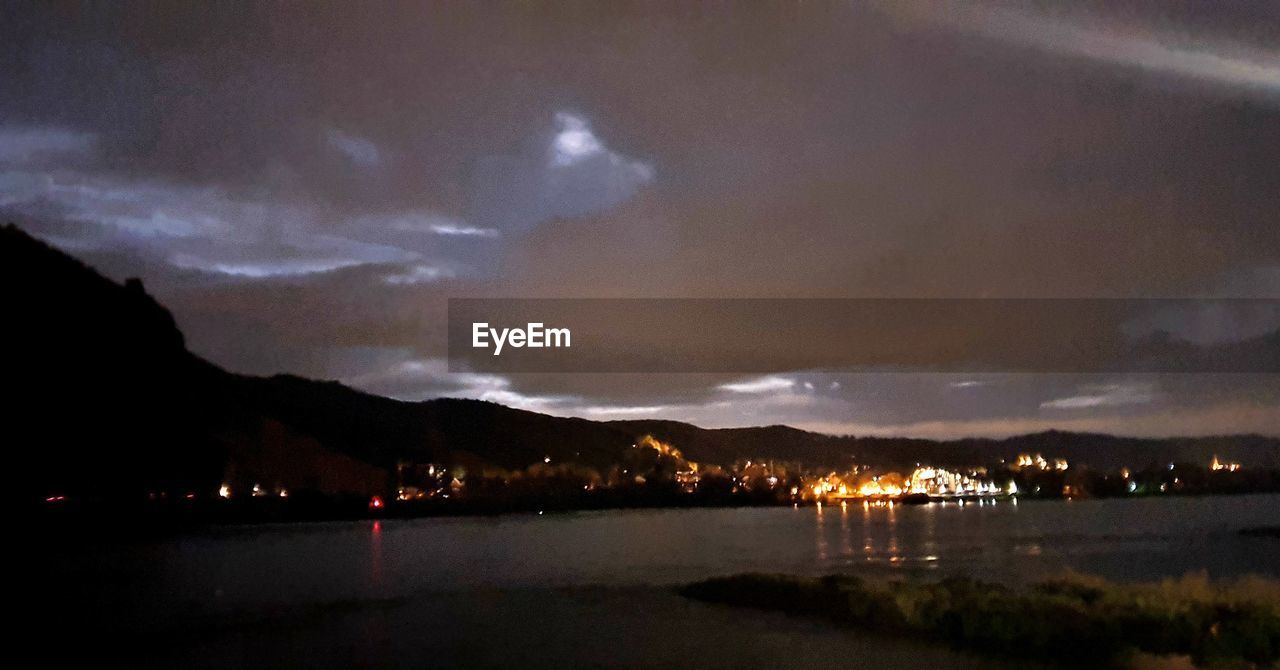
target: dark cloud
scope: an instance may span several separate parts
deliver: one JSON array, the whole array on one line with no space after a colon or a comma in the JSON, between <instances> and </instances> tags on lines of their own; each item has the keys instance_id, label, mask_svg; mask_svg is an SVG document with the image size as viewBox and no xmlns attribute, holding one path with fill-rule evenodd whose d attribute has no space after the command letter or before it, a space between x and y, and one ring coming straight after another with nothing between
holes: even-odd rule
<instances>
[{"instance_id":1,"label":"dark cloud","mask_svg":"<svg viewBox=\"0 0 1280 670\"><path fill-rule=\"evenodd\" d=\"M398 398L461 394L594 417L674 416L719 425L783 421L836 429L885 429L938 434L1058 425L1124 431L1278 429L1259 417L1279 406L1274 378L967 378L784 372L771 381L720 375L625 376L451 375L444 370L444 300L458 296L667 297L1280 297L1280 229L1273 220L1280 179L1280 19L1274 4L1163 3L874 3L663 6L640 3L314 5L31 5L8 12L0 34L0 214L119 277L138 275L172 308L195 350L232 369L336 377ZM1153 317L1149 330L1183 330L1192 337L1256 335L1264 316L1230 320Z\"/></svg>"}]
</instances>

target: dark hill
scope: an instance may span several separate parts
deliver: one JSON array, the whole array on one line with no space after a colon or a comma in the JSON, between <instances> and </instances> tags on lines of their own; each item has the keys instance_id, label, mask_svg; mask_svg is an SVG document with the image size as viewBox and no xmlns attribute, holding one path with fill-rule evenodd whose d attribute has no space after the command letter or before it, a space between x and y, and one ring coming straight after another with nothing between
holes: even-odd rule
<instances>
[{"instance_id":1,"label":"dark hill","mask_svg":"<svg viewBox=\"0 0 1280 670\"><path fill-rule=\"evenodd\" d=\"M216 487L223 457L210 439L219 416L225 414L219 400L218 371L186 351L183 338L169 313L144 292L139 281L116 285L74 259L35 240L11 225L0 229L0 292L6 324L3 329L5 441L17 474L14 490L23 497L72 491L102 495L145 488Z\"/></svg>"},{"instance_id":2,"label":"dark hill","mask_svg":"<svg viewBox=\"0 0 1280 670\"><path fill-rule=\"evenodd\" d=\"M1259 466L1280 467L1280 440L1254 435L1161 439L1118 437L1113 435L1048 431L1003 439L971 438L944 441L910 438L862 436L832 436L783 426L707 429L672 421L615 421L632 433L652 433L678 446L691 460L724 463L746 458L784 460L838 468L854 463L903 468L920 463L961 466L1014 460L1021 453L1038 453L1100 468L1141 467L1175 461L1206 464L1215 456Z\"/></svg>"},{"instance_id":3,"label":"dark hill","mask_svg":"<svg viewBox=\"0 0 1280 670\"><path fill-rule=\"evenodd\" d=\"M395 464L404 461L518 469L551 458L554 463L574 462L602 469L618 462L640 435L651 434L678 447L692 460L724 464L747 458L781 460L841 468L853 461L885 466L987 463L1028 451L1106 466L1182 461L1207 462L1214 453L1250 464L1280 465L1280 440L1252 436L1159 440L1048 432L1001 440L973 439L944 442L914 439L828 436L784 426L708 429L670 420L601 422L549 416L473 400L444 399L411 403L370 395L338 384L285 376L262 378L231 374L189 353L171 315L133 279L119 286L78 261L9 225L0 229L0 300L7 325L2 331L5 444L18 476L8 491L24 499L54 495L132 499L155 493L211 495L224 482L354 494L384 493L393 485Z\"/></svg>"},{"instance_id":4,"label":"dark hill","mask_svg":"<svg viewBox=\"0 0 1280 670\"><path fill-rule=\"evenodd\" d=\"M623 450L630 447L636 437L617 426L580 419L554 417L475 400L443 399L413 403L398 401L357 391L335 382L319 382L283 375L265 379L240 378L241 393L258 408L304 433L320 437L324 443L379 467L391 468L400 460L443 463L460 462L473 466L490 465L509 469L524 468L549 456L556 463L574 461L596 467L606 467L618 461Z\"/></svg>"}]
</instances>

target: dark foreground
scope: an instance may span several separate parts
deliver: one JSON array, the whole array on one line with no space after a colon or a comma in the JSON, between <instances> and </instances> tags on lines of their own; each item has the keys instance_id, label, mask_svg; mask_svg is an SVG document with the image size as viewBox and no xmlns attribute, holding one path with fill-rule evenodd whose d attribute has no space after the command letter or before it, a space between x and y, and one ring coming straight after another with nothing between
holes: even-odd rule
<instances>
[{"instance_id":1,"label":"dark foreground","mask_svg":"<svg viewBox=\"0 0 1280 670\"><path fill-rule=\"evenodd\" d=\"M225 612L215 617L159 622L147 630L121 631L91 645L96 657L113 657L128 667L228 668L233 667L380 668L433 668L437 667L522 668L809 668L836 663L843 667L883 669L933 667L970 669L1007 667L990 660L915 641L872 635L849 634L820 622L762 612L744 616L741 612L683 599L671 587L487 590L464 593L427 593L387 600L340 601L267 611ZM85 651L81 646L58 647L46 660L56 665Z\"/></svg>"},{"instance_id":2,"label":"dark foreground","mask_svg":"<svg viewBox=\"0 0 1280 670\"><path fill-rule=\"evenodd\" d=\"M1151 584L1116 584L1097 578L1068 576L1019 589L960 577L931 582L898 580L877 584L847 574L817 578L762 574L745 574L692 583L681 590L684 595L702 601L807 615L863 630L944 642L952 647L1081 667L1127 667L1141 654L1187 657L1201 667L1274 667L1280 659L1280 582L1255 577L1217 585L1200 576Z\"/></svg>"},{"instance_id":3,"label":"dark foreground","mask_svg":"<svg viewBox=\"0 0 1280 670\"><path fill-rule=\"evenodd\" d=\"M939 579L956 573L1022 588L1069 569L1122 582L1153 581L1204 570L1216 580L1256 574L1280 580L1280 544L1274 537L1240 531L1274 525L1277 496L1233 497L981 504L648 510L221 527L169 537L94 542L70 537L53 544L24 533L10 533L19 559L35 554L36 569L14 573L19 640L48 667L63 667L70 658L111 659L130 667L763 667L989 667L1006 661L952 652L945 644L840 627L818 618L716 605L681 598L677 586L733 573L852 574L874 582ZM34 575L41 598L33 604L21 600L28 574ZM43 642L34 646L25 628L34 628Z\"/></svg>"}]
</instances>

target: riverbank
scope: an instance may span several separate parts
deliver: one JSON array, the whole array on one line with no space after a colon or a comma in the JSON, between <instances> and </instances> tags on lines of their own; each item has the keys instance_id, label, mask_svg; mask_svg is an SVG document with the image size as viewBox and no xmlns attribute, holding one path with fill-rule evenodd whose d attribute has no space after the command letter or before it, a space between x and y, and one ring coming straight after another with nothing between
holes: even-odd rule
<instances>
[{"instance_id":1,"label":"riverbank","mask_svg":"<svg viewBox=\"0 0 1280 670\"><path fill-rule=\"evenodd\" d=\"M1076 499L1048 496L1020 495L933 497L919 494L795 502L751 495L717 497L670 493L642 496L597 494L585 497L524 499L519 501L478 499L399 501L378 499L377 505L362 497L343 496L249 497L233 500L186 498L124 502L88 501L65 499L27 506L19 510L36 531L56 543L97 538L129 539L164 536L219 527L392 519L463 518L642 510L776 508L817 508L917 506L1016 505L1020 502L1080 502L1084 500L1115 500L1134 501L1233 498L1270 494L1233 492L1204 495L1178 494L1140 495L1112 498ZM1258 536L1274 536L1274 528L1257 530Z\"/></svg>"},{"instance_id":2,"label":"riverbank","mask_svg":"<svg viewBox=\"0 0 1280 670\"><path fill-rule=\"evenodd\" d=\"M838 630L821 622L765 612L745 613L682 598L670 587L487 589L464 592L424 593L388 600L348 600L273 609L231 610L196 618L178 616L155 621L145 629L110 631L111 639L97 650L119 652L141 667L224 668L228 667L393 668L454 667L499 668L665 668L696 667L704 670L812 667L816 664L887 670L946 667L961 670L1012 670L1013 666L915 641Z\"/></svg>"},{"instance_id":3,"label":"riverbank","mask_svg":"<svg viewBox=\"0 0 1280 670\"><path fill-rule=\"evenodd\" d=\"M1188 658L1199 667L1274 667L1280 660L1280 581L1255 576L1213 583L1201 574L1154 583L1122 584L1074 573L1021 588L964 578L951 578L938 581L898 580L875 582L844 574L818 578L771 574L743 574L691 583L680 590L684 596L700 601L809 616L860 630L944 643L954 648L1078 667L1129 667L1141 655Z\"/></svg>"},{"instance_id":4,"label":"riverbank","mask_svg":"<svg viewBox=\"0 0 1280 670\"><path fill-rule=\"evenodd\" d=\"M823 620L725 607L683 599L675 590L683 584L734 573L855 574L870 580L932 579L956 573L1021 588L1070 569L1124 582L1158 580L1198 570L1223 579L1254 573L1280 579L1280 542L1237 532L1274 523L1277 496L1202 499L920 506L646 510L427 519L394 519L224 527L137 542L34 544L40 555L34 578L43 586L40 602L17 606L25 621L58 636L48 649L92 649L96 655L172 667L256 667L310 663L317 667L383 667L528 666L583 665L601 667L812 667L818 663L854 667L986 667L991 658L954 654L944 646L867 632L847 642L850 631Z\"/></svg>"}]
</instances>

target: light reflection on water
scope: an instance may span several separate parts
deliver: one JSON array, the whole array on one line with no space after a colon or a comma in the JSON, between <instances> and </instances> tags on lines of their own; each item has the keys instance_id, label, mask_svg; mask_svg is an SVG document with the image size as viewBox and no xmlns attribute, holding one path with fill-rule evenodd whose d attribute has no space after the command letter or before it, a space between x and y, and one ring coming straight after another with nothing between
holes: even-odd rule
<instances>
[{"instance_id":1,"label":"light reflection on water","mask_svg":"<svg viewBox=\"0 0 1280 670\"><path fill-rule=\"evenodd\" d=\"M883 502L875 503L864 501L856 504L861 510L861 522L856 529L861 538L861 551L855 552L852 547L854 530L849 525L848 505L842 505L841 554L835 556L819 551L818 563L837 571L842 567L866 564L932 570L940 569L940 535L955 549L955 538L939 530L939 517L946 517L949 508L964 509L965 504L956 502L911 506ZM985 534L985 522L992 516L974 514L972 526L975 539L959 557L962 562L976 562L991 549L989 545L1000 543L994 536L991 543L981 542ZM1014 543L1012 554L1035 556L1042 554L1039 542ZM828 530L820 523L815 526L820 549L829 545ZM1001 503L982 501L968 504L969 508L993 506ZM945 518L944 523L955 524L957 517ZM907 518L900 524L899 518L908 514L920 516ZM899 541L900 525L906 546Z\"/></svg>"},{"instance_id":2,"label":"light reflection on water","mask_svg":"<svg viewBox=\"0 0 1280 670\"><path fill-rule=\"evenodd\" d=\"M242 604L398 596L418 593L555 586L672 584L741 571L804 573L929 574L963 573L1008 581L1034 579L1069 568L1124 579L1151 579L1204 569L1216 577L1245 573L1280 574L1280 541L1239 536L1238 528L1276 524L1280 495L1228 497L1061 502L876 506L856 503L823 507L623 511L474 518L401 520L235 528L143 546L96 547L53 557L52 571L76 598L112 600L149 608L168 603L195 603L202 607L234 607Z\"/></svg>"},{"instance_id":3,"label":"light reflection on water","mask_svg":"<svg viewBox=\"0 0 1280 670\"><path fill-rule=\"evenodd\" d=\"M370 537L369 541L370 555L370 572L374 586L382 586L383 582L383 573L384 569L382 551L382 522L379 520L374 520L370 527Z\"/></svg>"}]
</instances>

